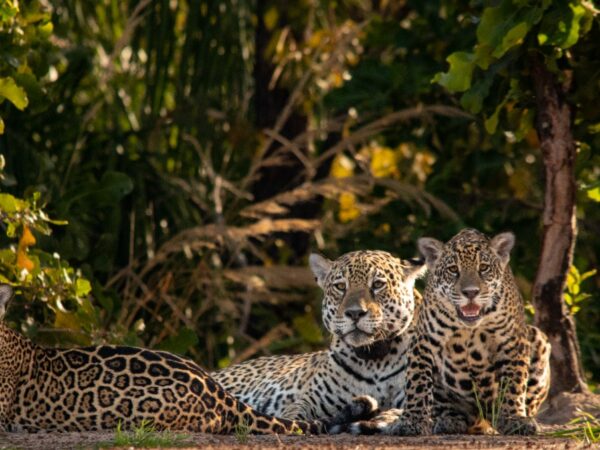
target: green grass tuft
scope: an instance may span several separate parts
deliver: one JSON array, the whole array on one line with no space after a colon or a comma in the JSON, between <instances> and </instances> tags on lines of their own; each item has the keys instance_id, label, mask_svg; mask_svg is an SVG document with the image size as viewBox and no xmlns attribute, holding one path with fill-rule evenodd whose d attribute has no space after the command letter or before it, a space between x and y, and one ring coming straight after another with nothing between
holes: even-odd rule
<instances>
[{"instance_id":1,"label":"green grass tuft","mask_svg":"<svg viewBox=\"0 0 600 450\"><path fill-rule=\"evenodd\" d=\"M586 444L600 443L600 419L599 419L588 413L583 413L582 416L570 421L567 425L568 428L560 430L545 433L543 434L550 437L565 438L571 438L582 442Z\"/></svg>"},{"instance_id":2,"label":"green grass tuft","mask_svg":"<svg viewBox=\"0 0 600 450\"><path fill-rule=\"evenodd\" d=\"M482 405L478 395L478 387L474 380L472 380L472 388L480 420L487 420L494 429L497 427L501 412L506 399L506 394L510 386L510 381L503 376L500 380L498 393L491 405L491 412L488 408L488 404Z\"/></svg>"},{"instance_id":3,"label":"green grass tuft","mask_svg":"<svg viewBox=\"0 0 600 450\"><path fill-rule=\"evenodd\" d=\"M244 422L239 422L234 428L235 437L238 443L243 444L247 443L248 441L248 437L250 433L250 428L247 422L243 421Z\"/></svg>"},{"instance_id":4,"label":"green grass tuft","mask_svg":"<svg viewBox=\"0 0 600 450\"><path fill-rule=\"evenodd\" d=\"M131 447L152 448L175 447L180 447L188 445L188 436L184 434L176 434L170 431L157 431L150 421L143 420L138 427L136 427L129 431L123 431L120 421L115 432L114 441L101 444L100 447Z\"/></svg>"}]
</instances>

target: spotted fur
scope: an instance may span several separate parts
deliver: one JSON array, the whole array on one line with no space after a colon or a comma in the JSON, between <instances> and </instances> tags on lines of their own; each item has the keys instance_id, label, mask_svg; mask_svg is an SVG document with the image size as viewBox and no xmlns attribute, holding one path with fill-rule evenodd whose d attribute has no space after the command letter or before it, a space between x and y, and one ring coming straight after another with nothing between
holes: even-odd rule
<instances>
[{"instance_id":1,"label":"spotted fur","mask_svg":"<svg viewBox=\"0 0 600 450\"><path fill-rule=\"evenodd\" d=\"M419 249L425 257L429 272L423 307L420 312L413 335L407 375L406 398L397 399L394 406L399 409L389 411L369 422L356 424L351 427L353 432L381 432L400 435L465 433L476 429L480 416L478 402L488 421L493 420L500 434L534 434L538 426L533 418L547 394L550 380L549 365L550 346L546 337L539 329L526 324L522 300L509 265L509 254L515 241L512 233L504 233L490 239L476 230L465 229L445 244L430 238L419 239Z\"/></svg>"},{"instance_id":2,"label":"spotted fur","mask_svg":"<svg viewBox=\"0 0 600 450\"><path fill-rule=\"evenodd\" d=\"M414 281L424 270L424 262L400 260L385 251L359 251L345 254L333 262L315 254L310 256L310 265L318 284L324 291L322 314L324 324L333 337L329 350L299 355L264 357L248 361L214 373L214 377L237 397L263 412L292 419L313 419L319 417L331 417L355 395L370 395L385 407L390 407L390 400L402 394L406 363L406 343L403 334L413 320L415 307Z\"/></svg>"},{"instance_id":3,"label":"spotted fur","mask_svg":"<svg viewBox=\"0 0 600 450\"><path fill-rule=\"evenodd\" d=\"M0 285L0 431L91 431L116 428L119 423L125 429L138 426L145 420L157 428L195 432L231 433L238 424L244 424L251 433L318 433L337 423L358 416L369 416L377 406L370 398L358 398L344 407L342 413L333 420L319 421L299 421L274 418L254 410L224 390L212 377L190 360L165 352L122 346L104 346L69 349L53 349L40 347L6 326L2 321L6 304L12 295L10 286Z\"/></svg>"}]
</instances>

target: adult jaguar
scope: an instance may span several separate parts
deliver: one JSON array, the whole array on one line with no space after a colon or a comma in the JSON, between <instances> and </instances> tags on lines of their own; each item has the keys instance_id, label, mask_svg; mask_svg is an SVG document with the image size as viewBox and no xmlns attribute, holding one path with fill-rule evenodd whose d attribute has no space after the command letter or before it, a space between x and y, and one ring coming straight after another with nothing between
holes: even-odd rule
<instances>
[{"instance_id":1,"label":"adult jaguar","mask_svg":"<svg viewBox=\"0 0 600 450\"><path fill-rule=\"evenodd\" d=\"M413 319L415 307L414 281L425 270L423 261L402 260L382 251L355 251L344 255L333 262L316 254L310 255L309 262L318 284L324 292L322 314L325 327L333 336L329 350L297 355L264 357L245 362L214 373L214 377L230 392L243 401L263 412L292 419L313 419L319 417L333 417L341 406L357 395L369 395L388 408L391 399L402 394L406 364L407 343L403 335Z\"/></svg>"},{"instance_id":2,"label":"adult jaguar","mask_svg":"<svg viewBox=\"0 0 600 450\"><path fill-rule=\"evenodd\" d=\"M491 239L474 229L464 229L446 244L431 238L423 238L418 241L419 248L426 260L429 272L424 298L424 305L417 319L409 356L405 397L396 400L395 407L402 409L388 411L371 421L351 425L351 431L361 433L378 431L398 435L466 433L483 414L501 434L534 434L538 426L533 418L548 392L550 378L549 367L550 346L546 337L539 329L526 324L523 303L508 263L514 240L513 233L502 233Z\"/></svg>"},{"instance_id":3,"label":"adult jaguar","mask_svg":"<svg viewBox=\"0 0 600 450\"><path fill-rule=\"evenodd\" d=\"M0 431L36 431L43 430L66 431L90 431L115 428L120 423L124 429L139 426L144 420L152 423L156 428L197 432L227 433L233 431L238 424L243 424L248 431L259 433L320 433L337 421L333 420L306 422L274 418L254 410L228 393L202 369L191 361L166 352L119 346L104 346L69 349L53 349L37 346L4 324L3 319L6 306L12 295L10 286L0 284ZM344 408L337 420L347 420L356 415L370 414L376 405L368 398L358 398Z\"/></svg>"}]
</instances>

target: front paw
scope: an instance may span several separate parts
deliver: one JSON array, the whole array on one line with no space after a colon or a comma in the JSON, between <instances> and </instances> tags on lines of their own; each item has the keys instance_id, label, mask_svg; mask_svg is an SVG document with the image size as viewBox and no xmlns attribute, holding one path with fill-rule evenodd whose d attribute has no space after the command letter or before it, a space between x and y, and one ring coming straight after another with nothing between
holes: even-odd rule
<instances>
[{"instance_id":1,"label":"front paw","mask_svg":"<svg viewBox=\"0 0 600 450\"><path fill-rule=\"evenodd\" d=\"M382 412L370 420L364 420L353 423L349 425L346 431L352 434L358 435L359 434L366 435L387 433L389 426L396 422L403 413L403 410L399 409L390 409Z\"/></svg>"},{"instance_id":2,"label":"front paw","mask_svg":"<svg viewBox=\"0 0 600 450\"><path fill-rule=\"evenodd\" d=\"M421 416L411 415L404 413L393 423L386 427L383 433L390 435L406 436L423 435L428 435L432 434L432 423L431 419L428 419Z\"/></svg>"},{"instance_id":3,"label":"front paw","mask_svg":"<svg viewBox=\"0 0 600 450\"><path fill-rule=\"evenodd\" d=\"M500 433L506 435L533 435L537 433L539 429L538 425L535 419L530 417L511 416L507 417L500 417L497 428Z\"/></svg>"},{"instance_id":4,"label":"front paw","mask_svg":"<svg viewBox=\"0 0 600 450\"><path fill-rule=\"evenodd\" d=\"M433 434L466 434L468 429L468 425L464 417L444 416L436 420L433 429Z\"/></svg>"}]
</instances>

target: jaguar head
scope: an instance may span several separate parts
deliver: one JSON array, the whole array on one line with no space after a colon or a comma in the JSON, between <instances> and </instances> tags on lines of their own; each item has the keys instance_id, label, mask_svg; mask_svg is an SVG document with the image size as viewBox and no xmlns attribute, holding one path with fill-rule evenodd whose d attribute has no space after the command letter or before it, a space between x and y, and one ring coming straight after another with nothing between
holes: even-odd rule
<instances>
[{"instance_id":1,"label":"jaguar head","mask_svg":"<svg viewBox=\"0 0 600 450\"><path fill-rule=\"evenodd\" d=\"M445 244L433 238L421 238L418 242L419 250L425 258L429 273L428 288L434 292L437 298L443 298L446 302L445 306L451 306L459 320L467 326L476 326L486 315L494 310L494 306L502 299L502 292L505 274L515 240L514 235L509 232L499 234L491 239L476 230L464 229Z\"/></svg>"},{"instance_id":2,"label":"jaguar head","mask_svg":"<svg viewBox=\"0 0 600 450\"><path fill-rule=\"evenodd\" d=\"M423 261L402 260L382 251L357 251L348 253L333 261L316 254L311 255L309 261L317 282L324 292L322 315L325 326L328 331L350 346L355 347L367 346L379 341L389 339L403 333L412 321L415 307L415 302L413 290L415 279L425 272Z\"/></svg>"}]
</instances>

